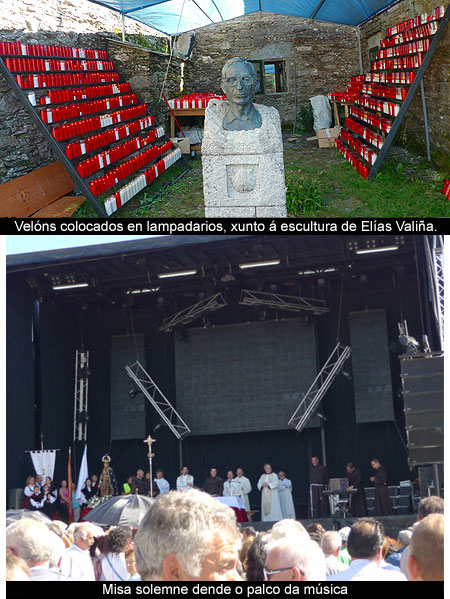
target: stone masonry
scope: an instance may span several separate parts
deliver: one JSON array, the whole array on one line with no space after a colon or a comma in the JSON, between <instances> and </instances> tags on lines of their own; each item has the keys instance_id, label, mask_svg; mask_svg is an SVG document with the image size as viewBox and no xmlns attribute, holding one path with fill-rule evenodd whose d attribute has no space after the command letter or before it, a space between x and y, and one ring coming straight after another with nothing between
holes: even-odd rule
<instances>
[{"instance_id":1,"label":"stone masonry","mask_svg":"<svg viewBox=\"0 0 450 599\"><path fill-rule=\"evenodd\" d=\"M195 31L196 39L191 61L186 63L186 93L207 91L220 92L221 69L224 63L232 57L241 56L249 60L284 60L287 80L287 92L264 94L257 94L254 102L275 107L279 111L282 123L293 123L295 111L295 91L298 111L301 105L309 104L309 97L345 88L351 76L359 74L357 30L353 27L264 12L257 12L221 23L204 27Z\"/></svg>"}]
</instances>

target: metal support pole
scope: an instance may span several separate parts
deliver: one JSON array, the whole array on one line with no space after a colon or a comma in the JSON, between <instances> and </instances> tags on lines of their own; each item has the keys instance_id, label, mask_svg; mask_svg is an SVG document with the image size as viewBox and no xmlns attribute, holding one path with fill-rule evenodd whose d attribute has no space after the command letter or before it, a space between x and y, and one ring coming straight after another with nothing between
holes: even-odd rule
<instances>
[{"instance_id":1,"label":"metal support pole","mask_svg":"<svg viewBox=\"0 0 450 599\"><path fill-rule=\"evenodd\" d=\"M362 53L361 44L361 33L359 27L357 29L358 49L359 57L360 73L361 75L364 74L363 65Z\"/></svg>"},{"instance_id":2,"label":"metal support pole","mask_svg":"<svg viewBox=\"0 0 450 599\"><path fill-rule=\"evenodd\" d=\"M438 464L434 463L433 465L434 477L436 492L437 496L441 497L440 482Z\"/></svg>"},{"instance_id":3,"label":"metal support pole","mask_svg":"<svg viewBox=\"0 0 450 599\"><path fill-rule=\"evenodd\" d=\"M125 42L125 17L123 13L122 14L122 41Z\"/></svg>"},{"instance_id":4,"label":"metal support pole","mask_svg":"<svg viewBox=\"0 0 450 599\"><path fill-rule=\"evenodd\" d=\"M323 464L325 467L327 466L326 451L325 433L324 426L324 420L320 418L320 429L321 437L322 457Z\"/></svg>"},{"instance_id":5,"label":"metal support pole","mask_svg":"<svg viewBox=\"0 0 450 599\"><path fill-rule=\"evenodd\" d=\"M428 122L427 109L425 93L423 79L420 82L420 86L422 102L423 112L424 117L425 135L426 142L427 158L430 163L431 159L430 144L429 131Z\"/></svg>"},{"instance_id":6,"label":"metal support pole","mask_svg":"<svg viewBox=\"0 0 450 599\"><path fill-rule=\"evenodd\" d=\"M178 448L179 446L179 470L181 473L181 469L183 468L183 452L182 439L179 439Z\"/></svg>"}]
</instances>

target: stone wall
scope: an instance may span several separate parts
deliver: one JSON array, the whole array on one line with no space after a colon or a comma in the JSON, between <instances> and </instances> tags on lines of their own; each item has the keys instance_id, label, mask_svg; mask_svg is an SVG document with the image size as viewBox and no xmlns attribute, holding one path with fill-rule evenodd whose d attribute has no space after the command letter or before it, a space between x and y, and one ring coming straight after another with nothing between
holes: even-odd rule
<instances>
[{"instance_id":1,"label":"stone wall","mask_svg":"<svg viewBox=\"0 0 450 599\"><path fill-rule=\"evenodd\" d=\"M278 108L283 123L293 123L295 113L295 89L297 98L297 112L303 104L309 104L309 97L345 88L351 76L359 73L359 63L357 37L357 28L265 12L257 12L221 23L204 27L195 31L196 40L191 60L185 63L185 93L210 91L220 93L221 66L230 58L240 56L252 60L285 60L288 92L256 95L255 102Z\"/></svg>"},{"instance_id":2,"label":"stone wall","mask_svg":"<svg viewBox=\"0 0 450 599\"><path fill-rule=\"evenodd\" d=\"M168 110L159 100L159 93L168 61L167 55L120 42L118 36L121 29L121 18L119 14L84 0L75 2L50 0L22 0L13 3L0 0L1 19L0 40L91 48L108 50L110 59L114 61L122 80L129 81L140 102L148 103L159 124L168 125ZM0 74L0 184L55 161L49 145L15 96L4 78ZM126 33L142 36L150 43L161 38L161 34L130 19L126 19ZM173 96L178 93L180 74L180 63L174 59L167 80L167 94Z\"/></svg>"},{"instance_id":3,"label":"stone wall","mask_svg":"<svg viewBox=\"0 0 450 599\"><path fill-rule=\"evenodd\" d=\"M427 104L431 148L433 160L441 167L450 170L450 27L447 27L443 37L427 70L424 79L424 85ZM424 13L430 14L434 8L440 4L435 0L403 0L392 8L382 13L360 27L364 72L368 72L370 68L368 45L369 39L384 39L387 28L408 19ZM426 155L424 119L423 114L420 90L418 90L406 115L401 129L396 140Z\"/></svg>"}]
</instances>

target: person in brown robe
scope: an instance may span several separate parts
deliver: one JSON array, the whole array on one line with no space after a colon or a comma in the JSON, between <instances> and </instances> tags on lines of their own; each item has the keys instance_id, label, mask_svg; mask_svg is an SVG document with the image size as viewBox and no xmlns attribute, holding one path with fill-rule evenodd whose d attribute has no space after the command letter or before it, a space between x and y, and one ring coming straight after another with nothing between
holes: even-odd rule
<instances>
[{"instance_id":1,"label":"person in brown robe","mask_svg":"<svg viewBox=\"0 0 450 599\"><path fill-rule=\"evenodd\" d=\"M371 465L375 472L375 476L370 477L370 481L374 483L375 487L374 514L375 517L380 516L393 515L393 508L390 499L387 486L387 472L385 467L381 465L380 461L376 458L372 458Z\"/></svg>"}]
</instances>

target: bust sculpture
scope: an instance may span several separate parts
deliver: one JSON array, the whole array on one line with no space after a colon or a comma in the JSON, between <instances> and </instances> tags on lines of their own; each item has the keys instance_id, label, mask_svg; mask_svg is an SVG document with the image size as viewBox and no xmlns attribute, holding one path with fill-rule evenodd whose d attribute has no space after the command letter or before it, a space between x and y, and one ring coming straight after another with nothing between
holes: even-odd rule
<instances>
[{"instance_id":1,"label":"bust sculpture","mask_svg":"<svg viewBox=\"0 0 450 599\"><path fill-rule=\"evenodd\" d=\"M222 122L224 129L230 131L245 131L260 128L262 124L260 113L256 110L253 101L255 95L259 88L259 81L253 64L240 57L236 57L227 61L222 70L222 76L221 87L227 98L229 105Z\"/></svg>"},{"instance_id":2,"label":"bust sculpture","mask_svg":"<svg viewBox=\"0 0 450 599\"><path fill-rule=\"evenodd\" d=\"M205 123L202 150L203 183L206 217L264 217L269 218L286 217L286 191L283 158L283 144L279 112L274 107L253 103L255 95L259 88L259 80L253 64L240 57L236 57L227 61L222 69L221 86L226 96L225 100L211 99L205 111Z\"/></svg>"}]
</instances>

